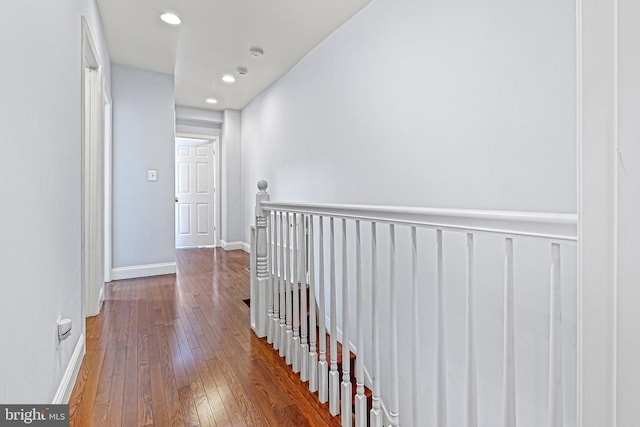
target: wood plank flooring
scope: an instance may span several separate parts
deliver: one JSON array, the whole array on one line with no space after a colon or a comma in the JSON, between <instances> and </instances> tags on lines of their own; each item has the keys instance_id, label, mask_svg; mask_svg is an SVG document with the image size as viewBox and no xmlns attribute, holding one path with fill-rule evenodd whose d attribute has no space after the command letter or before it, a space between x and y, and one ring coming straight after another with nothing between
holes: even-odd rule
<instances>
[{"instance_id":1,"label":"wood plank flooring","mask_svg":"<svg viewBox=\"0 0 640 427\"><path fill-rule=\"evenodd\" d=\"M241 251L226 252L220 249L177 249L177 274L112 282L108 287L102 313L87 320L87 352L70 400L70 426L90 426L171 426L339 426L339 417L330 417L326 405L322 405L265 340L256 338L249 328L249 308L241 301L249 296L248 255Z\"/></svg>"}]
</instances>

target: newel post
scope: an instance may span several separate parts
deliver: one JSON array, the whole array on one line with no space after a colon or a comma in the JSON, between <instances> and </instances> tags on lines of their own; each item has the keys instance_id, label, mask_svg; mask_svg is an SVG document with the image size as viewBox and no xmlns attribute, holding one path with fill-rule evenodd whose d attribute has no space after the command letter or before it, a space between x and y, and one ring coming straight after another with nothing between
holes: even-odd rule
<instances>
[{"instance_id":1,"label":"newel post","mask_svg":"<svg viewBox=\"0 0 640 427\"><path fill-rule=\"evenodd\" d=\"M259 337L264 337L267 333L267 314L269 273L268 270L268 248L267 229L268 213L262 209L262 202L269 201L270 197L267 191L268 184L266 180L262 180L257 183L259 191L256 195L255 252L255 267L256 277L251 302L252 320L253 318L252 327L255 333Z\"/></svg>"}]
</instances>

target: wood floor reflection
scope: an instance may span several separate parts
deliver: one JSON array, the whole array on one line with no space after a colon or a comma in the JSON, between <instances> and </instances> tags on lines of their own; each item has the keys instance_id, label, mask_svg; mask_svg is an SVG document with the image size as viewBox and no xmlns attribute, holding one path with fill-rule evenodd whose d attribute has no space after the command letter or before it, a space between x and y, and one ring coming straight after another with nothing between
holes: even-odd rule
<instances>
[{"instance_id":1,"label":"wood floor reflection","mask_svg":"<svg viewBox=\"0 0 640 427\"><path fill-rule=\"evenodd\" d=\"M249 328L249 309L243 302L249 295L248 255L242 251L224 251L220 249L183 249L177 251L177 274L112 282L108 287L104 304L100 315L87 319L87 351L70 402L71 426L278 426L339 426L339 417L330 417L325 405L321 405L265 340L256 338Z\"/></svg>"}]
</instances>

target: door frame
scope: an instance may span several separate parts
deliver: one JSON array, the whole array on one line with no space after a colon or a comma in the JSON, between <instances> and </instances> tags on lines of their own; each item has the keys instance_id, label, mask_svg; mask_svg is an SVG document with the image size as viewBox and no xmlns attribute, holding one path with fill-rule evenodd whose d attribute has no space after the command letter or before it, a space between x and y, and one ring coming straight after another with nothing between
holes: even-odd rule
<instances>
[{"instance_id":1,"label":"door frame","mask_svg":"<svg viewBox=\"0 0 640 427\"><path fill-rule=\"evenodd\" d=\"M81 152L81 237L80 245L81 251L81 313L83 319L100 313L104 290L104 214L103 210L104 200L104 159L103 108L104 98L101 64L86 18L82 15L81 20ZM85 333L86 326L83 320L81 330Z\"/></svg>"},{"instance_id":2,"label":"door frame","mask_svg":"<svg viewBox=\"0 0 640 427\"><path fill-rule=\"evenodd\" d=\"M220 169L220 137L218 136L194 133L176 132L175 139L180 138L185 138L198 139L212 141L214 153L214 175L213 179L214 189L214 246L217 247L221 246L220 235L220 228L221 220L220 215L221 211L220 184L221 180ZM174 164L177 164L176 160L175 149L174 150ZM174 224L174 236L176 232Z\"/></svg>"},{"instance_id":3,"label":"door frame","mask_svg":"<svg viewBox=\"0 0 640 427\"><path fill-rule=\"evenodd\" d=\"M107 283L111 282L112 257L112 186L113 152L113 105L110 90L103 75L102 82L102 87L104 98L104 130L103 134L104 138L104 234L104 282ZM101 295L101 302L105 296Z\"/></svg>"}]
</instances>

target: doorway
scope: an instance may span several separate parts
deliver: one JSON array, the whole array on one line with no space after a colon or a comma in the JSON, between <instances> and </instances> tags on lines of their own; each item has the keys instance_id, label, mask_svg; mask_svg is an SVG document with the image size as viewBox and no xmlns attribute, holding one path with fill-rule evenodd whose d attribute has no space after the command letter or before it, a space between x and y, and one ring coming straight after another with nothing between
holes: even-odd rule
<instances>
[{"instance_id":1,"label":"doorway","mask_svg":"<svg viewBox=\"0 0 640 427\"><path fill-rule=\"evenodd\" d=\"M218 137L199 138L178 136L176 140L175 149L175 193L176 197L175 210L175 236L176 248L211 247L217 246L218 219L217 180L217 153Z\"/></svg>"}]
</instances>

